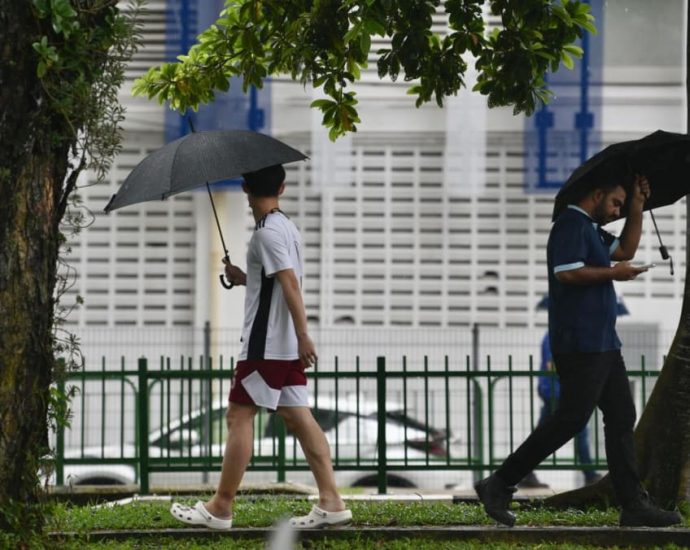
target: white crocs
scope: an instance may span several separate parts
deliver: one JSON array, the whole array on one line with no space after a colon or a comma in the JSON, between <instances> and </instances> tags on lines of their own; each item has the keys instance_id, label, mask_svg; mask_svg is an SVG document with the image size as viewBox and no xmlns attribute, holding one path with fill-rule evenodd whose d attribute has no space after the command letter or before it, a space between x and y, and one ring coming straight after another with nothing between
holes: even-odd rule
<instances>
[{"instance_id":1,"label":"white crocs","mask_svg":"<svg viewBox=\"0 0 690 550\"><path fill-rule=\"evenodd\" d=\"M314 505L308 515L290 518L290 526L295 529L301 529L320 528L345 525L350 523L352 519L352 514L350 510L345 510L337 512L327 512Z\"/></svg>"},{"instance_id":2,"label":"white crocs","mask_svg":"<svg viewBox=\"0 0 690 550\"><path fill-rule=\"evenodd\" d=\"M173 503L170 509L170 513L178 520L186 524L206 527L215 530L230 530L232 527L232 518L228 519L224 519L218 518L209 513L202 501L197 501L193 507L186 506L178 503Z\"/></svg>"}]
</instances>

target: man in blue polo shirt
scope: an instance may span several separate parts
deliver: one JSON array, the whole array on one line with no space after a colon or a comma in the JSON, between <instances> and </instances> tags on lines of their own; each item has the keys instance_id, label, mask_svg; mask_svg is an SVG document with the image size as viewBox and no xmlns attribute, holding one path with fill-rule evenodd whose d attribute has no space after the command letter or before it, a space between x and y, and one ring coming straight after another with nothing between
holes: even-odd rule
<instances>
[{"instance_id":1,"label":"man in blue polo shirt","mask_svg":"<svg viewBox=\"0 0 690 550\"><path fill-rule=\"evenodd\" d=\"M592 189L575 204L571 204L557 218L551 230L547 247L547 259L549 283L549 331L551 348L561 388L559 407L547 421L539 425L517 450L508 457L495 473L474 485L488 515L505 525L512 526L516 517L507 510L516 484L542 461L581 431L597 406L602 410L605 427L605 442L609 471L617 499L622 508L620 526L665 526L681 523L679 513L662 510L653 505L640 482L636 467L633 433L636 413L615 327L617 305L613 281L630 281L646 270L629 264L637 249L641 235L643 206L651 191L646 178L637 176L629 183L612 173L608 175L592 185ZM626 199L626 183L631 190L626 222L619 239L600 227L618 218ZM609 180L615 183L599 183Z\"/></svg>"}]
</instances>

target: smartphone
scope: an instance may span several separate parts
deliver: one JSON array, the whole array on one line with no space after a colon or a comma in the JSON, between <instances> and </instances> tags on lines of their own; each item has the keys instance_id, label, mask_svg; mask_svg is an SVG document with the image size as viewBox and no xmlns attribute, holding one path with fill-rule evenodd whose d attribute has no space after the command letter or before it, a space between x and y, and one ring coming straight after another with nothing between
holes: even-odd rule
<instances>
[{"instance_id":1,"label":"smartphone","mask_svg":"<svg viewBox=\"0 0 690 550\"><path fill-rule=\"evenodd\" d=\"M647 263L649 264L636 265L632 266L638 269L649 269L654 267L657 265L654 263Z\"/></svg>"}]
</instances>

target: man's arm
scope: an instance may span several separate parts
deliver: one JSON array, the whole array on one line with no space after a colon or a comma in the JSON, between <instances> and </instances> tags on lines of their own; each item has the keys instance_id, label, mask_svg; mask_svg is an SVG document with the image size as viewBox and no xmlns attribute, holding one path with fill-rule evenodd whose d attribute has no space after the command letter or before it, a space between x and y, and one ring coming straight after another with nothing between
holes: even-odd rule
<instances>
[{"instance_id":1,"label":"man's arm","mask_svg":"<svg viewBox=\"0 0 690 550\"><path fill-rule=\"evenodd\" d=\"M278 281L282 288L284 296L294 324L298 342L298 350L299 356L306 369L316 363L317 357L315 346L308 334L307 325L306 313L302 297L300 285L293 269L285 269L275 273L274 276Z\"/></svg>"},{"instance_id":2,"label":"man's arm","mask_svg":"<svg viewBox=\"0 0 690 550\"><path fill-rule=\"evenodd\" d=\"M619 245L611 256L614 261L631 260L634 256L637 250L641 236L644 203L650 194L650 189L648 181L646 177L637 175L634 182L629 210L626 221L619 240Z\"/></svg>"},{"instance_id":3,"label":"man's arm","mask_svg":"<svg viewBox=\"0 0 690 550\"><path fill-rule=\"evenodd\" d=\"M555 275L559 282L566 284L581 285L589 285L601 283L613 280L620 281L626 281L634 279L639 274L647 271L647 268L640 268L632 266L627 262L623 261L618 263L611 267L587 266L565 271L558 272Z\"/></svg>"}]
</instances>

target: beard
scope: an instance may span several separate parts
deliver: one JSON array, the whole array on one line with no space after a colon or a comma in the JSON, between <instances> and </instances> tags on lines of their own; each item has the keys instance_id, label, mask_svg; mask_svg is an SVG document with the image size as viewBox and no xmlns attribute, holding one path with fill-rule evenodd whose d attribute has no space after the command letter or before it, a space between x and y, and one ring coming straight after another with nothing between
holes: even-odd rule
<instances>
[{"instance_id":1,"label":"beard","mask_svg":"<svg viewBox=\"0 0 690 550\"><path fill-rule=\"evenodd\" d=\"M603 200L597 204L594 209L592 213L592 219L600 225L604 225L610 221L605 209L605 205Z\"/></svg>"}]
</instances>

